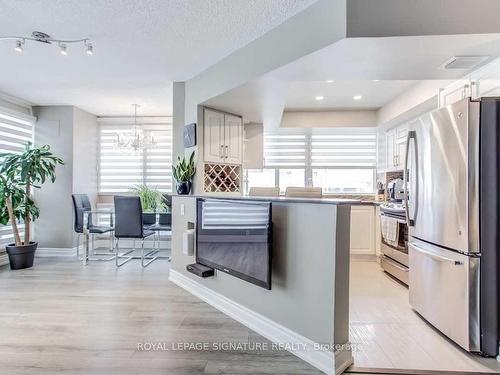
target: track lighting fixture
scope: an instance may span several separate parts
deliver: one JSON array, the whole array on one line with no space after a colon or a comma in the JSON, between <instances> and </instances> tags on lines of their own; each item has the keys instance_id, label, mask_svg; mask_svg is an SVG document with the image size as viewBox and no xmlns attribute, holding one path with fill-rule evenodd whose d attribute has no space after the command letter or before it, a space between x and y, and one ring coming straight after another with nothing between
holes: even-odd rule
<instances>
[{"instance_id":1,"label":"track lighting fixture","mask_svg":"<svg viewBox=\"0 0 500 375\"><path fill-rule=\"evenodd\" d=\"M0 36L0 41L5 40L14 40L16 44L15 47L15 51L20 52L24 52L25 44L26 40L47 44L51 44L55 43L59 46L60 52L63 56L68 54L68 44L74 44L83 43L85 48L86 55L93 55L93 45L89 38L77 39L66 40L53 38L49 35L42 32L35 31L29 36Z\"/></svg>"}]
</instances>

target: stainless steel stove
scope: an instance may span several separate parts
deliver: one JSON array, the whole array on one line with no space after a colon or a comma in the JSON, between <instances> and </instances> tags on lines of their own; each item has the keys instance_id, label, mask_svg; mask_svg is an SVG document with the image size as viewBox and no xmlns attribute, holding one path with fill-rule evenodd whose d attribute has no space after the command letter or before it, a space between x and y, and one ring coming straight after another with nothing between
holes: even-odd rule
<instances>
[{"instance_id":1,"label":"stainless steel stove","mask_svg":"<svg viewBox=\"0 0 500 375\"><path fill-rule=\"evenodd\" d=\"M409 268L408 248L407 244L408 240L408 229L406 221L405 205L401 202L388 202L380 205L381 225L382 234L381 239L381 248L382 254L381 261L381 265L384 270L408 286Z\"/></svg>"}]
</instances>

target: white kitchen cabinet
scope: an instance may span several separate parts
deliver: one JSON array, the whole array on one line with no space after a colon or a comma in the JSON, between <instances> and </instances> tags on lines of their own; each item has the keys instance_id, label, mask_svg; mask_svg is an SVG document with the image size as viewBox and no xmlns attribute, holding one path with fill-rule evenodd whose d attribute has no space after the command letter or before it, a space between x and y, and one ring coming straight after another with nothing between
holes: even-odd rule
<instances>
[{"instance_id":1,"label":"white kitchen cabinet","mask_svg":"<svg viewBox=\"0 0 500 375\"><path fill-rule=\"evenodd\" d=\"M237 164L242 164L243 154L243 129L242 118L237 116L209 109L204 109L204 161L207 162Z\"/></svg>"},{"instance_id":2,"label":"white kitchen cabinet","mask_svg":"<svg viewBox=\"0 0 500 375\"><path fill-rule=\"evenodd\" d=\"M386 152L387 170L400 170L404 169L404 165L406 148L406 141L408 130L407 126L402 126L390 130L386 132Z\"/></svg>"},{"instance_id":3,"label":"white kitchen cabinet","mask_svg":"<svg viewBox=\"0 0 500 375\"><path fill-rule=\"evenodd\" d=\"M221 162L223 158L224 136L224 114L221 112L205 109L204 114L204 160L207 162Z\"/></svg>"},{"instance_id":4,"label":"white kitchen cabinet","mask_svg":"<svg viewBox=\"0 0 500 375\"><path fill-rule=\"evenodd\" d=\"M231 115L225 115L224 138L224 143L225 151L224 155L226 163L238 164L242 164L243 146L243 131L242 118L237 116Z\"/></svg>"},{"instance_id":5,"label":"white kitchen cabinet","mask_svg":"<svg viewBox=\"0 0 500 375\"><path fill-rule=\"evenodd\" d=\"M350 242L350 250L351 254L355 254L374 255L376 247L375 241L376 237L375 206L371 205L353 205L351 208L351 219Z\"/></svg>"},{"instance_id":6,"label":"white kitchen cabinet","mask_svg":"<svg viewBox=\"0 0 500 375\"><path fill-rule=\"evenodd\" d=\"M394 169L395 167L395 148L394 150L395 142L395 130L391 130L386 132L386 168L389 169Z\"/></svg>"}]
</instances>

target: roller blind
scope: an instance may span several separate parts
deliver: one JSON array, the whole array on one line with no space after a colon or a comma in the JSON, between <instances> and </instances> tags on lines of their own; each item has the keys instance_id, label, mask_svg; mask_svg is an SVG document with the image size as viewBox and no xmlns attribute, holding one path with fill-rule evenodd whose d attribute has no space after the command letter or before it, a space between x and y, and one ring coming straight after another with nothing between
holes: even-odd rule
<instances>
[{"instance_id":1,"label":"roller blind","mask_svg":"<svg viewBox=\"0 0 500 375\"><path fill-rule=\"evenodd\" d=\"M286 130L282 130L272 133L266 133L264 136L264 158L266 167L304 167L306 164L308 134L300 131Z\"/></svg>"},{"instance_id":2,"label":"roller blind","mask_svg":"<svg viewBox=\"0 0 500 375\"><path fill-rule=\"evenodd\" d=\"M368 128L368 129L353 128L351 129L313 129L311 132L311 167L368 168L376 168L377 146L376 133L375 129Z\"/></svg>"},{"instance_id":3,"label":"roller blind","mask_svg":"<svg viewBox=\"0 0 500 375\"><path fill-rule=\"evenodd\" d=\"M291 168L299 167L326 168L376 168L377 147L376 132L375 128L337 128L335 129L283 129L264 134L264 158L266 167Z\"/></svg>"},{"instance_id":4,"label":"roller blind","mask_svg":"<svg viewBox=\"0 0 500 375\"><path fill-rule=\"evenodd\" d=\"M136 151L129 149L121 149L116 146L116 141L118 134L132 135L133 131L133 124L129 120L108 119L100 119L99 153L99 190L103 193L114 193L127 192L132 186L144 184L164 192L171 192L172 188L172 126L170 118L156 118L154 122L147 118L140 118L138 121L141 125L146 136L154 136L156 147L149 147Z\"/></svg>"},{"instance_id":5,"label":"roller blind","mask_svg":"<svg viewBox=\"0 0 500 375\"><path fill-rule=\"evenodd\" d=\"M22 152L27 142L33 142L33 127L35 118L27 115L4 111L0 110L0 153L8 152L11 153L18 153ZM7 263L7 257L4 251L6 243L12 243L14 239L10 224L6 226L0 225L0 265ZM24 224L20 223L18 227L22 234L24 230ZM0 164L4 159L0 158Z\"/></svg>"}]
</instances>

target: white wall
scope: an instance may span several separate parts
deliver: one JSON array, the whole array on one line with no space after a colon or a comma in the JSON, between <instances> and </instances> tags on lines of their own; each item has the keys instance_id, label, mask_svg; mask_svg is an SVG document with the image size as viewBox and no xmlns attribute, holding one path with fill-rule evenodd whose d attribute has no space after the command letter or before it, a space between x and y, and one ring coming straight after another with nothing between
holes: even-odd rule
<instances>
[{"instance_id":1,"label":"white wall","mask_svg":"<svg viewBox=\"0 0 500 375\"><path fill-rule=\"evenodd\" d=\"M377 124L377 111L284 111L281 123L281 127L290 128L326 128L349 127L375 127Z\"/></svg>"}]
</instances>

